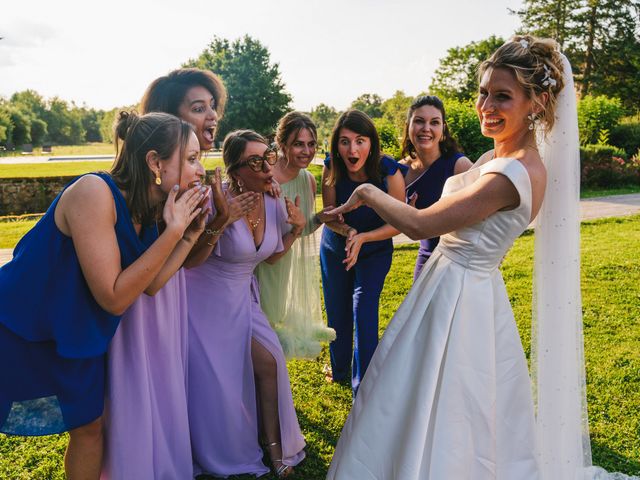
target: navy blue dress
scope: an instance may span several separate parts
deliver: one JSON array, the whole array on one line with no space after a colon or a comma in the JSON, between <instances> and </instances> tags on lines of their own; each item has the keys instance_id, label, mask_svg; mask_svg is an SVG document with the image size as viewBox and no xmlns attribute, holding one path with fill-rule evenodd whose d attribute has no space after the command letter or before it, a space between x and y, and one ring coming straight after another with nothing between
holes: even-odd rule
<instances>
[{"instance_id":1,"label":"navy blue dress","mask_svg":"<svg viewBox=\"0 0 640 480\"><path fill-rule=\"evenodd\" d=\"M12 261L0 268L0 403L0 432L22 435L43 435L63 432L89 423L102 415L105 377L105 353L121 317L110 314L97 304L84 278L71 238L59 231L53 215L62 193L54 200L44 216L17 244ZM105 173L94 173L109 185L115 201L117 216L115 228L123 269L135 261L157 237L156 226L143 229L140 236L135 231L125 199L109 175Z\"/></svg>"},{"instance_id":2,"label":"navy blue dress","mask_svg":"<svg viewBox=\"0 0 640 480\"><path fill-rule=\"evenodd\" d=\"M345 253L346 238L324 226L321 239L320 255L323 289L328 322L328 326L336 330L336 339L330 343L330 352L332 371L334 381L346 381L350 376L354 395L367 368L378 343L378 311L379 299L386 277L391 265L393 249L392 239L364 243L359 253L358 260L352 269L345 271ZM344 215L345 222L360 233L375 230L386 223L372 208L363 206ZM387 193L387 177L396 173L399 168L404 175L409 168L384 155L381 160L382 181L378 183L369 181L363 183L371 183ZM355 189L361 182L354 182L346 176L335 185L337 205L345 203ZM325 167L331 168L330 160L325 160Z\"/></svg>"},{"instance_id":3,"label":"navy blue dress","mask_svg":"<svg viewBox=\"0 0 640 480\"><path fill-rule=\"evenodd\" d=\"M424 172L416 179L405 188L406 198L407 203L414 193L418 194L416 208L423 209L432 205L440 199L443 190L444 184L448 178L454 175L455 165L458 159L464 156L462 153L455 153L447 157L441 156ZM414 282L435 248L439 242L439 237L420 240L420 245L414 271Z\"/></svg>"}]
</instances>

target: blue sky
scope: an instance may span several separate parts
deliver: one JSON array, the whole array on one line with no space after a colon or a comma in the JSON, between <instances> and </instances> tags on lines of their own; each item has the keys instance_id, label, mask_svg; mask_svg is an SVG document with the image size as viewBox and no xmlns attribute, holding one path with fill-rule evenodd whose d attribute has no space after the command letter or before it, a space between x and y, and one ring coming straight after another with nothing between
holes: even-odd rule
<instances>
[{"instance_id":1,"label":"blue sky","mask_svg":"<svg viewBox=\"0 0 640 480\"><path fill-rule=\"evenodd\" d=\"M342 110L361 93L376 93L387 99L398 89L411 96L426 90L439 61L449 48L485 38L492 34L509 37L519 25L518 19L506 10L521 7L521 0L271 0L192 0L178 3L173 0L82 0L11 0L4 5L0 23L0 82L0 97L29 88L48 98L55 96L91 107L106 109L137 103L146 87L154 78L180 66L187 59L197 57L215 35L233 40L247 33L267 46L273 61L278 62L287 90L292 94L294 108L308 110L322 102Z\"/></svg>"}]
</instances>

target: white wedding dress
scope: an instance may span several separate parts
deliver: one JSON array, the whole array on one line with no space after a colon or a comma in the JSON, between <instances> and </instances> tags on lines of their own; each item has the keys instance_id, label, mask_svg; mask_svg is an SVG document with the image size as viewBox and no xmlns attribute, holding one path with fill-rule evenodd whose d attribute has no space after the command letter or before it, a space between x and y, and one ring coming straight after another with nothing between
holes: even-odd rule
<instances>
[{"instance_id":1,"label":"white wedding dress","mask_svg":"<svg viewBox=\"0 0 640 480\"><path fill-rule=\"evenodd\" d=\"M527 480L539 478L533 399L527 364L499 266L501 261L515 240L529 226L531 213L531 183L526 168L515 158L496 158L479 167L450 178L444 186L443 197L469 185L485 174L502 174L511 181L519 193L520 205L514 209L495 213L480 223L443 235L437 248L390 323L373 357L339 441L327 478L339 480Z\"/></svg>"}]
</instances>

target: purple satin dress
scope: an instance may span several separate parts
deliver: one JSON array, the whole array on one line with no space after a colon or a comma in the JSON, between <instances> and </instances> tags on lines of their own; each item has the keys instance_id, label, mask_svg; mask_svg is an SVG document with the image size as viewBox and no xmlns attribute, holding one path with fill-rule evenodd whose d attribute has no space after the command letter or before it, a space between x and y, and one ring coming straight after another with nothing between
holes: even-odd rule
<instances>
[{"instance_id":1,"label":"purple satin dress","mask_svg":"<svg viewBox=\"0 0 640 480\"><path fill-rule=\"evenodd\" d=\"M193 473L187 405L187 322L186 284L184 270L180 269L155 296L141 295L125 313L108 350L107 398L105 404L105 453L101 480L149 479L160 480L193 478Z\"/></svg>"},{"instance_id":2,"label":"purple satin dress","mask_svg":"<svg viewBox=\"0 0 640 480\"><path fill-rule=\"evenodd\" d=\"M189 376L188 381L189 415L195 474L205 473L223 477L236 474L252 474L261 475L269 471L262 461L263 453L258 440L258 418L254 377L251 354L251 338L255 339L271 353L277 362L278 400L283 464L295 466L303 459L305 442L299 427L293 403L285 358L277 336L260 307L256 281L253 272L257 264L274 254L283 250L282 235L290 228L286 221L287 216L283 203L264 194L265 212L265 233L261 244L257 249L248 225L243 218L227 227L205 264L186 271L189 326Z\"/></svg>"}]
</instances>

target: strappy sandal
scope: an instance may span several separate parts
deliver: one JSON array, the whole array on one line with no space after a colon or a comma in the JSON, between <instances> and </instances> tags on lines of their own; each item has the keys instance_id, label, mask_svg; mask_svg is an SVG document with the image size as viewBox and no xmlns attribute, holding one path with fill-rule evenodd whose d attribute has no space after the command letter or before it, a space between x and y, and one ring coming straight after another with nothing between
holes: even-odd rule
<instances>
[{"instance_id":1,"label":"strappy sandal","mask_svg":"<svg viewBox=\"0 0 640 480\"><path fill-rule=\"evenodd\" d=\"M289 476L294 473L293 467L284 464L282 458L278 459L271 459L273 470L277 478L285 478ZM267 443L266 446L269 450L270 448L275 446L279 446L281 444L278 442ZM275 467L278 462L279 466Z\"/></svg>"}]
</instances>

